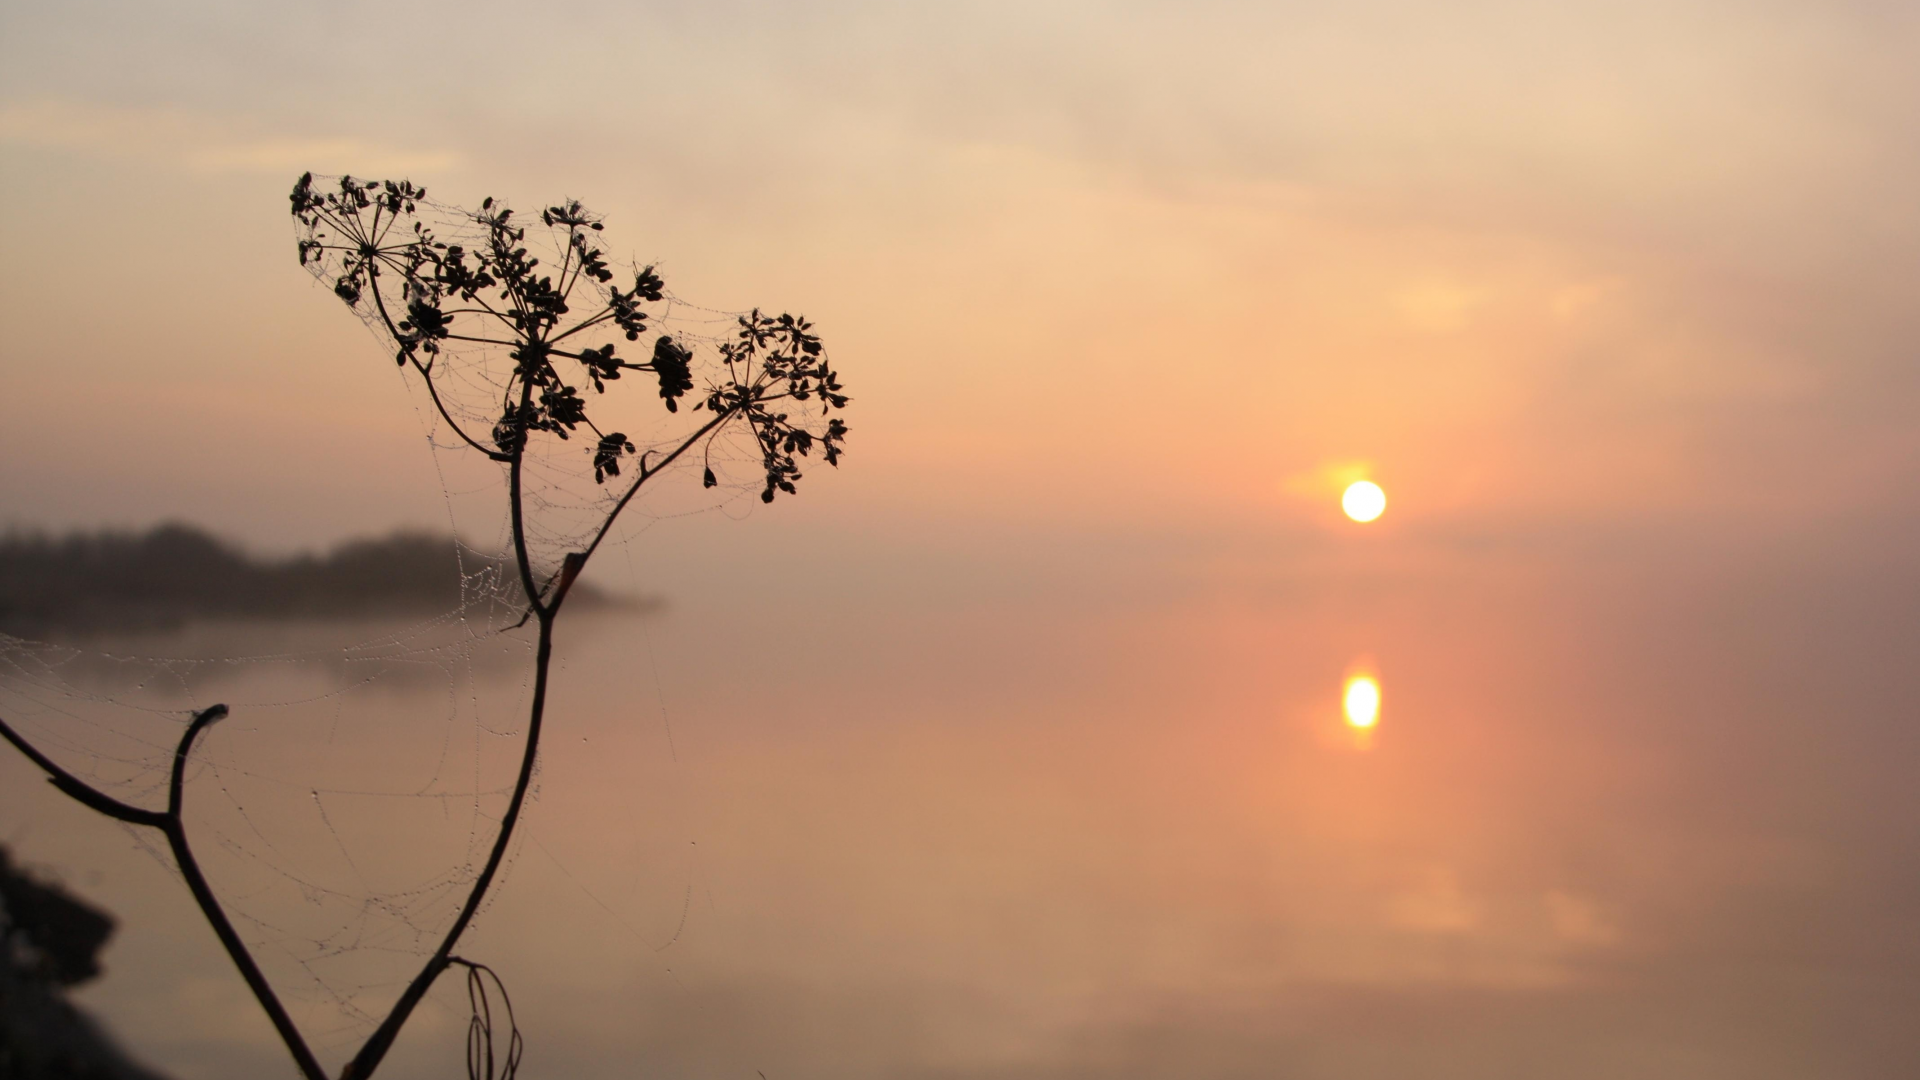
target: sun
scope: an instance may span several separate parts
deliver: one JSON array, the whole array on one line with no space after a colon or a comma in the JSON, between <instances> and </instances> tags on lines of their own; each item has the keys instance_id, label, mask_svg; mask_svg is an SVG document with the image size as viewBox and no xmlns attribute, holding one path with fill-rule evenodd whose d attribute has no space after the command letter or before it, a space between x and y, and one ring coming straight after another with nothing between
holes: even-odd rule
<instances>
[{"instance_id":1,"label":"sun","mask_svg":"<svg viewBox=\"0 0 1920 1080\"><path fill-rule=\"evenodd\" d=\"M1381 698L1380 685L1374 677L1360 674L1347 680L1343 697L1343 706L1347 723L1354 728L1364 730L1373 728L1378 722Z\"/></svg>"},{"instance_id":2,"label":"sun","mask_svg":"<svg viewBox=\"0 0 1920 1080\"><path fill-rule=\"evenodd\" d=\"M1360 480L1347 487L1342 497L1342 507L1347 516L1357 522L1371 522L1381 515L1386 505L1386 498L1382 489L1372 481Z\"/></svg>"}]
</instances>

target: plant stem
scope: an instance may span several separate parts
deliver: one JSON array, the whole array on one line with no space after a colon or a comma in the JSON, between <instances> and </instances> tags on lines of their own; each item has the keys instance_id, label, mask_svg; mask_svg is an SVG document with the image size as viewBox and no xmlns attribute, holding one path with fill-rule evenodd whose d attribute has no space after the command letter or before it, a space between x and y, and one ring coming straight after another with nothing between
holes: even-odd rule
<instances>
[{"instance_id":1,"label":"plant stem","mask_svg":"<svg viewBox=\"0 0 1920 1080\"><path fill-rule=\"evenodd\" d=\"M198 906L296 1061L307 1080L326 1080L325 1073L231 924L205 878L188 843L181 814L184 792L184 768L193 743L201 731L228 712L223 705L201 711L189 726L176 750L169 786L169 807L162 827L178 865Z\"/></svg>"},{"instance_id":2,"label":"plant stem","mask_svg":"<svg viewBox=\"0 0 1920 1080\"><path fill-rule=\"evenodd\" d=\"M535 677L527 739L517 781L492 851L455 922L437 950L399 998L388 1015L341 1074L341 1080L364 1080L371 1076L413 1011L436 979L450 964L454 945L473 918L503 860L529 788L538 751L551 658L553 614L550 609L537 612L539 632L535 663Z\"/></svg>"},{"instance_id":3,"label":"plant stem","mask_svg":"<svg viewBox=\"0 0 1920 1080\"><path fill-rule=\"evenodd\" d=\"M214 705L197 713L177 744L169 780L169 805L164 812L143 810L115 800L79 780L36 749L0 720L0 735L46 772L56 788L89 808L127 823L158 828L165 834L178 866L197 905L287 1047L306 1080L326 1080L325 1073L227 917L202 872L188 842L181 813L184 799L185 764L194 742L203 730L229 713L226 705Z\"/></svg>"}]
</instances>

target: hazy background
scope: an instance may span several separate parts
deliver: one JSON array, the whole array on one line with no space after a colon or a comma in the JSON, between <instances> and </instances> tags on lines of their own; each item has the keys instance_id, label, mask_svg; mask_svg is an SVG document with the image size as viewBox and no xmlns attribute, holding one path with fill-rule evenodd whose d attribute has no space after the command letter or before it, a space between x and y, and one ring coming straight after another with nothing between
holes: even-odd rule
<instances>
[{"instance_id":1,"label":"hazy background","mask_svg":"<svg viewBox=\"0 0 1920 1080\"><path fill-rule=\"evenodd\" d=\"M57 527L192 520L269 553L449 519L443 495L487 480L425 450L422 420L380 347L296 265L285 192L301 170L411 176L448 201L582 199L609 218L608 238L699 304L802 310L819 324L855 398L844 467L813 471L791 503L660 521L593 573L610 590L668 596L668 615L575 640L561 692L591 746L556 737L524 850L472 948L504 971L530 1037L529 1075L844 1076L1910 1076L1920 1060L1920 820L1915 531L1920 522L1920 14L1896 3L1285 4L7 5L0 16L1 524ZM185 1075L259 1075L277 1052L171 879L7 758L0 835L127 918L93 999L140 1053ZM1387 704L1371 750L1342 742L1334 721L1341 672L1364 656L1379 666ZM446 1075L465 1016L450 989L439 1033L424 1024L395 1075ZM1338 517L1340 481L1363 471L1388 491L1387 516L1363 528ZM763 613L795 614L815 633L797 648Z\"/></svg>"}]
</instances>

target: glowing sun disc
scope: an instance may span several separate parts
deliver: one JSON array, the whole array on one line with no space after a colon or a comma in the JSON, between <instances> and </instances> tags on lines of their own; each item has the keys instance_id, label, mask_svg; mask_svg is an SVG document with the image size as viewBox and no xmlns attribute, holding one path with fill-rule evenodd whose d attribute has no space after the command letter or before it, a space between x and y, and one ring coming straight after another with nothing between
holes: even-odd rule
<instances>
[{"instance_id":1,"label":"glowing sun disc","mask_svg":"<svg viewBox=\"0 0 1920 1080\"><path fill-rule=\"evenodd\" d=\"M1343 698L1343 704L1347 723L1354 728L1365 729L1371 728L1378 722L1381 696L1378 681L1370 676L1356 676L1347 681Z\"/></svg>"},{"instance_id":2,"label":"glowing sun disc","mask_svg":"<svg viewBox=\"0 0 1920 1080\"><path fill-rule=\"evenodd\" d=\"M1347 487L1342 497L1342 509L1352 520L1363 523L1373 521L1381 515L1386 505L1386 498L1382 489L1374 482L1362 480L1354 483Z\"/></svg>"}]
</instances>

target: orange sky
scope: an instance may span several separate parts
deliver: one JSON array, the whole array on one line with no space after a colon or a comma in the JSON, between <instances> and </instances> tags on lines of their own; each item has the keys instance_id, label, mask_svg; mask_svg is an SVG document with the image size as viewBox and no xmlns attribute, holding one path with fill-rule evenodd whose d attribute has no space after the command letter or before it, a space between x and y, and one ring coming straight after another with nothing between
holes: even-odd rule
<instances>
[{"instance_id":1,"label":"orange sky","mask_svg":"<svg viewBox=\"0 0 1920 1080\"><path fill-rule=\"evenodd\" d=\"M425 450L423 420L384 349L297 265L285 193L301 171L411 177L448 202L541 206L570 195L606 215L611 249L659 266L677 295L712 307L794 309L816 321L854 398L843 467L811 469L797 500L652 523L590 572L611 588L668 595L662 690L690 731L686 815L731 852L736 900L793 898L702 946L715 984L763 959L770 1028L819 967L964 963L994 933L979 985L1014 995L1008 1016L1066 1015L1092 970L1153 984L1126 1003L1144 1040L1180 1011L1151 993L1241 993L1274 925L1305 926L1292 973L1410 963L1413 998L1288 1004L1284 1016L1416 1015L1438 1047L1452 1028L1416 1002L1428 970L1488 972L1473 1017L1507 1016L1509 988L1566 977L1596 996L1568 1012L1629 1076L1637 1060L1685 1064L1694 1027L1803 1041L1761 1063L1786 1071L1853 1045L1864 1076L1913 1052L1868 1006L1920 1000L1910 976L1913 828L1915 529L1920 520L1920 9L1897 2L1352 3L826 3L159 5L81 1L0 7L0 364L0 527L59 528L191 520L267 552L449 520L447 491L482 537L496 508L486 467ZM1342 674L1365 655L1378 660L1385 705L1370 757L1328 750ZM581 716L632 736L623 651L582 678ZM669 920L680 894L556 838L559 854L612 894L645 879L645 916ZM832 639L799 658L741 610L805 611ZM1338 516L1341 483L1364 474L1386 488L1389 510L1368 527ZM543 970L549 1024L589 1023L604 1001L564 1008L570 974ZM634 949L647 1001L691 1011L646 947ZM523 884L562 908L579 897L529 856ZM1376 957L1379 920L1432 951ZM612 768L569 741L552 770ZM1189 930L1230 959L1195 975ZM1281 879L1305 866L1333 884L1294 896ZM1361 1046L1299 1075L1350 1077ZM906 1060L854 1039L877 1077ZM692 1011L654 1037L709 1038ZM594 949L559 934L502 949ZM741 1045L724 1025L688 1061ZM808 1044L821 1076L846 1048ZM965 1038L965 1006L929 1010ZM1480 953L1434 943L1484 929ZM807 829L811 862L781 846ZM737 655L776 657L742 677Z\"/></svg>"},{"instance_id":2,"label":"orange sky","mask_svg":"<svg viewBox=\"0 0 1920 1080\"><path fill-rule=\"evenodd\" d=\"M275 15L222 5L87 17L11 11L0 107L10 264L2 273L14 390L5 431L5 503L14 524L134 523L180 514L277 548L441 517L413 413L357 326L326 304L293 265L282 191L301 169L411 175L447 200L583 198L610 217L613 242L662 265L679 295L717 307L794 307L818 321L860 400L848 473L828 498L855 500L863 528L911 517L1225 524L1308 520L1298 480L1334 464L1368 461L1395 494L1396 517L1450 528L1557 527L1696 513L1742 526L1879 506L1910 472L1914 263L1912 17L1873 5L1619 5L1545 13L1524 5L1383 5L1321 15L1252 4L923 8L567 5L554 17L381 15L375 35L336 14ZM444 76L442 62L488 70L484 86Z\"/></svg>"}]
</instances>

